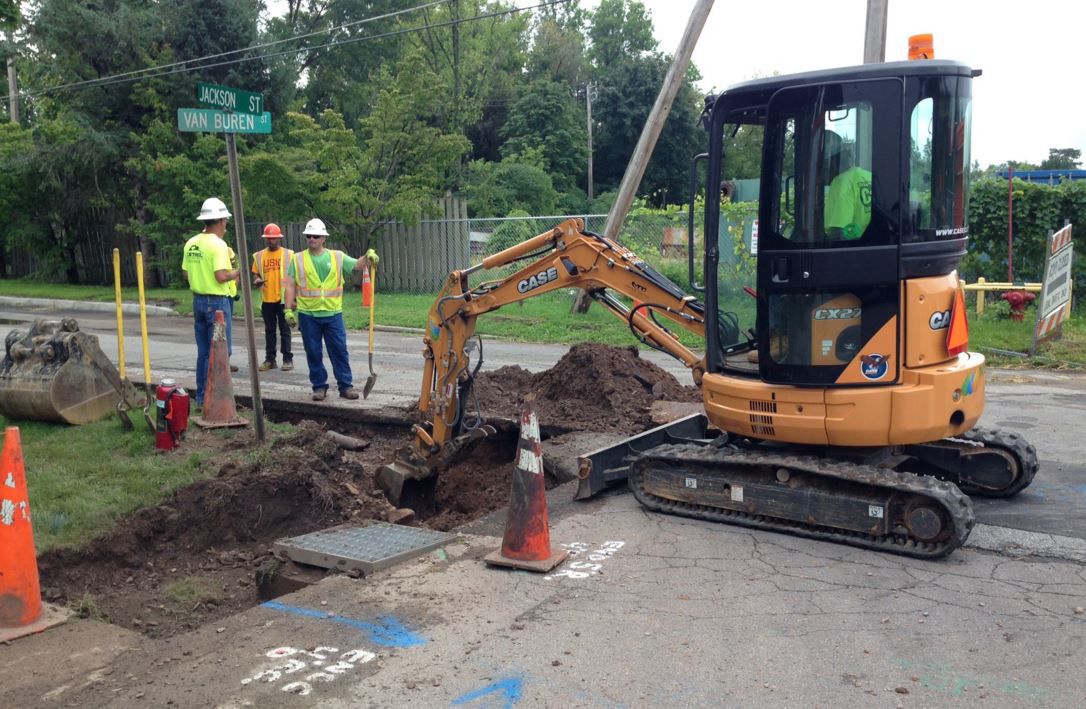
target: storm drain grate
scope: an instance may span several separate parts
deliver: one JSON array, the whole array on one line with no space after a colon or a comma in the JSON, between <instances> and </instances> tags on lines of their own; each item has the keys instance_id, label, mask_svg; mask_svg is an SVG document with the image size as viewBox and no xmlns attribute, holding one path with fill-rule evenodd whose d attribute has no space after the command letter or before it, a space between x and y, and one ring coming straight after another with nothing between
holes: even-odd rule
<instances>
[{"instance_id":1,"label":"storm drain grate","mask_svg":"<svg viewBox=\"0 0 1086 709\"><path fill-rule=\"evenodd\" d=\"M366 574L383 569L438 548L456 539L456 535L431 530L375 522L364 527L342 526L276 541L273 548L277 554L298 563L343 571L358 570Z\"/></svg>"}]
</instances>

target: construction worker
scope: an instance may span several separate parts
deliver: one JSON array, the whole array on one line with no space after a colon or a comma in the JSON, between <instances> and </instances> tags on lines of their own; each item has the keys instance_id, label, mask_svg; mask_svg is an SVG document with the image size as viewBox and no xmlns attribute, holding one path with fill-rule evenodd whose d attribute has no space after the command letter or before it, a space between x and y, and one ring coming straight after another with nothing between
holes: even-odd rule
<instances>
[{"instance_id":1,"label":"construction worker","mask_svg":"<svg viewBox=\"0 0 1086 709\"><path fill-rule=\"evenodd\" d=\"M203 401L216 312L221 310L225 316L232 312L229 282L236 281L240 274L236 268L231 268L230 251L224 239L227 223L232 216L222 201L213 197L205 200L197 219L204 224L203 231L190 238L185 244L182 265L183 275L193 294L193 308L194 328L198 354L196 364L197 386L195 401L198 406L202 406Z\"/></svg>"},{"instance_id":2,"label":"construction worker","mask_svg":"<svg viewBox=\"0 0 1086 709\"><path fill-rule=\"evenodd\" d=\"M280 226L270 222L264 229L262 236L268 246L253 255L252 272L252 286L261 288L262 296L261 310L266 332L266 356L264 361L259 367L260 372L276 368L277 327L283 358L282 371L293 370L293 357L291 349L291 331L285 317L284 296L284 278L288 261L293 257L293 251L280 247L283 238Z\"/></svg>"},{"instance_id":3,"label":"construction worker","mask_svg":"<svg viewBox=\"0 0 1086 709\"><path fill-rule=\"evenodd\" d=\"M328 384L328 374L323 362L322 341L326 345L340 396L346 399L358 399L359 395L354 389L346 342L346 332L342 312L344 281L353 274L357 260L340 251L325 249L324 245L328 232L322 220L315 218L308 221L303 231L309 248L293 255L288 264L285 276L285 316L288 323L299 328L306 355L314 402L326 399Z\"/></svg>"},{"instance_id":4,"label":"construction worker","mask_svg":"<svg viewBox=\"0 0 1086 709\"><path fill-rule=\"evenodd\" d=\"M854 164L853 147L846 146L837 132L826 130L824 140L824 151L828 164L826 174L835 176L830 183L825 199L824 216L825 233L830 238L851 240L861 238L871 221L872 209L872 176L871 172Z\"/></svg>"}]
</instances>

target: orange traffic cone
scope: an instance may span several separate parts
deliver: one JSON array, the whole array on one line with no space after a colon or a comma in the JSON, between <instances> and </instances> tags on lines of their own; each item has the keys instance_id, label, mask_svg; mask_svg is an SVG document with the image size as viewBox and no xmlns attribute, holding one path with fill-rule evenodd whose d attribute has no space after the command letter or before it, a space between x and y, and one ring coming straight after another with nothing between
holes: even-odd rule
<instances>
[{"instance_id":1,"label":"orange traffic cone","mask_svg":"<svg viewBox=\"0 0 1086 709\"><path fill-rule=\"evenodd\" d=\"M561 550L552 553L549 535L549 526L543 470L542 452L538 421L534 412L529 408L522 413L516 465L512 479L512 490L502 548L486 556L485 561L491 564L547 573L567 558L568 552Z\"/></svg>"},{"instance_id":2,"label":"orange traffic cone","mask_svg":"<svg viewBox=\"0 0 1086 709\"><path fill-rule=\"evenodd\" d=\"M0 641L7 641L44 630L67 619L66 613L41 601L39 580L23 458L18 427L8 427L5 434L2 457L0 461Z\"/></svg>"},{"instance_id":3,"label":"orange traffic cone","mask_svg":"<svg viewBox=\"0 0 1086 709\"><path fill-rule=\"evenodd\" d=\"M195 424L204 428L211 428L244 426L249 423L238 416L235 403L229 366L224 311L218 310L216 314L208 366L208 373L202 415L194 419Z\"/></svg>"}]
</instances>

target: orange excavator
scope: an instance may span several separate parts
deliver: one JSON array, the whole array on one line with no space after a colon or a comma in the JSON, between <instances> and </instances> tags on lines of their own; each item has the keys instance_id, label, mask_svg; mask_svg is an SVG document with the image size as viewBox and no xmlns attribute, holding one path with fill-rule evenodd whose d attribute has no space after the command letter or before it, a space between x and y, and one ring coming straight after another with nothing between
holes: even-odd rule
<instances>
[{"instance_id":1,"label":"orange excavator","mask_svg":"<svg viewBox=\"0 0 1086 709\"><path fill-rule=\"evenodd\" d=\"M935 60L875 64L750 81L706 100L709 153L694 158L694 187L701 162L707 162L702 260L705 285L695 282L693 222L688 232L691 296L621 244L587 230L575 219L450 275L429 314L420 409L429 421L414 428L414 444L378 472L378 482L394 503L421 509L431 505L438 472L495 430L467 412L474 375L469 346L479 315L559 289L582 288L605 309L625 321L638 339L683 361L703 393L705 411L581 458L579 499L625 480L641 504L652 510L811 537L924 558L943 557L965 542L975 520L969 495L1010 497L1029 485L1038 468L1035 449L1016 433L976 426L984 407L984 356L968 351L968 324L956 269L967 245L972 69L956 62ZM715 193L730 167L730 139L741 129L762 136L760 177L744 184L759 197L756 224L728 224ZM703 337L704 353L687 348L671 331L678 326ZM479 272L525 263L512 275L471 285Z\"/></svg>"}]
</instances>

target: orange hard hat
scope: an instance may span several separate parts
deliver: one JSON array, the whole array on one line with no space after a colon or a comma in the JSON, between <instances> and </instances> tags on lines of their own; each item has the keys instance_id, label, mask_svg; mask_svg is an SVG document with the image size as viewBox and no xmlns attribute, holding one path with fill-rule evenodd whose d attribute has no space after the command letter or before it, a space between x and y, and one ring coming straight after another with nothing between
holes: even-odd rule
<instances>
[{"instance_id":1,"label":"orange hard hat","mask_svg":"<svg viewBox=\"0 0 1086 709\"><path fill-rule=\"evenodd\" d=\"M282 238L282 233L280 227L274 223L269 223L264 229L263 234L263 238Z\"/></svg>"}]
</instances>

